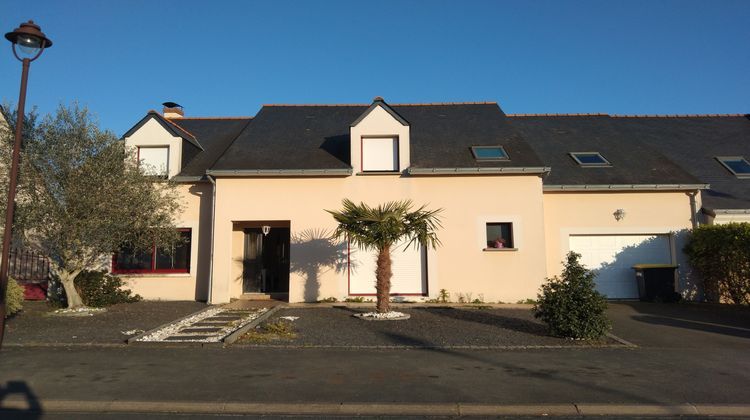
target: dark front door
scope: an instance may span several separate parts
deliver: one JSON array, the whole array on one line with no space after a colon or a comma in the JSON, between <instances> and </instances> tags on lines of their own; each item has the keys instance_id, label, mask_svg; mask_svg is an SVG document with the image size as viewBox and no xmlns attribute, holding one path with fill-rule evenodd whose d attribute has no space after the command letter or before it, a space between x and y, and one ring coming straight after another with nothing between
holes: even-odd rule
<instances>
[{"instance_id":1,"label":"dark front door","mask_svg":"<svg viewBox=\"0 0 750 420\"><path fill-rule=\"evenodd\" d=\"M288 293L289 281L289 258L290 228L273 227L267 235L263 235L261 228L245 228L245 247L243 267L243 293Z\"/></svg>"}]
</instances>

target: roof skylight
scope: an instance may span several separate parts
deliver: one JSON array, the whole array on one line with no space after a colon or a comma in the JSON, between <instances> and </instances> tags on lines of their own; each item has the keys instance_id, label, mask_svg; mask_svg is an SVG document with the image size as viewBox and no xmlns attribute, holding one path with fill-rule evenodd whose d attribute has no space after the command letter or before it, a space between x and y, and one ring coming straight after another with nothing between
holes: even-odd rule
<instances>
[{"instance_id":1,"label":"roof skylight","mask_svg":"<svg viewBox=\"0 0 750 420\"><path fill-rule=\"evenodd\" d=\"M611 166L610 162L603 157L600 153L596 152L571 152L570 155L580 166L587 167L604 167Z\"/></svg>"},{"instance_id":2,"label":"roof skylight","mask_svg":"<svg viewBox=\"0 0 750 420\"><path fill-rule=\"evenodd\" d=\"M490 161L509 160L509 157L503 147L498 145L499 146L472 146L471 149L473 155L476 160L485 161Z\"/></svg>"},{"instance_id":3,"label":"roof skylight","mask_svg":"<svg viewBox=\"0 0 750 420\"><path fill-rule=\"evenodd\" d=\"M728 170L732 173L739 178L750 178L750 164L744 157L740 156L717 156L716 159Z\"/></svg>"}]
</instances>

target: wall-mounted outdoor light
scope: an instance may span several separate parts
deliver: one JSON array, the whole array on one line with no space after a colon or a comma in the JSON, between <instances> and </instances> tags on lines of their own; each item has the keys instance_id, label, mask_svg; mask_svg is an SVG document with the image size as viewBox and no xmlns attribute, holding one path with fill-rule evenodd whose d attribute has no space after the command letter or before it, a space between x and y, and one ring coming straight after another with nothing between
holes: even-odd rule
<instances>
[{"instance_id":1,"label":"wall-mounted outdoor light","mask_svg":"<svg viewBox=\"0 0 750 420\"><path fill-rule=\"evenodd\" d=\"M613 214L617 222L625 218L626 212L622 209L617 209Z\"/></svg>"},{"instance_id":2,"label":"wall-mounted outdoor light","mask_svg":"<svg viewBox=\"0 0 750 420\"><path fill-rule=\"evenodd\" d=\"M263 225L261 229L264 236L266 236L270 233L271 227L267 225Z\"/></svg>"}]
</instances>

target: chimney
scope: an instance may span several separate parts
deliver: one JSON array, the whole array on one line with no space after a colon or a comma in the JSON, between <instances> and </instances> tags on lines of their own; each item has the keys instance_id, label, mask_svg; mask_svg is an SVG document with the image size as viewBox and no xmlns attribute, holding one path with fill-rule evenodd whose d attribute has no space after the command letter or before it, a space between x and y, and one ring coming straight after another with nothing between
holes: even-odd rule
<instances>
[{"instance_id":1,"label":"chimney","mask_svg":"<svg viewBox=\"0 0 750 420\"><path fill-rule=\"evenodd\" d=\"M164 102L163 105L164 106L163 111L163 116L166 118L180 118L184 117L184 112L182 106L176 103L172 102Z\"/></svg>"}]
</instances>

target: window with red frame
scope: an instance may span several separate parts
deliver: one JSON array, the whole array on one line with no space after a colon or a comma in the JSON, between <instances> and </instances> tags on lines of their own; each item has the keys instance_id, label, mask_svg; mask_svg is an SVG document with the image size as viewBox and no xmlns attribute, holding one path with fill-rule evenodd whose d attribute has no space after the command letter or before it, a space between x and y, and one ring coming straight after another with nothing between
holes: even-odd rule
<instances>
[{"instance_id":1,"label":"window with red frame","mask_svg":"<svg viewBox=\"0 0 750 420\"><path fill-rule=\"evenodd\" d=\"M132 250L124 249L113 256L113 273L189 273L190 267L191 241L191 229L179 229L181 240L179 244L175 246L173 252L170 253L163 249L154 247L151 250L136 252Z\"/></svg>"}]
</instances>

